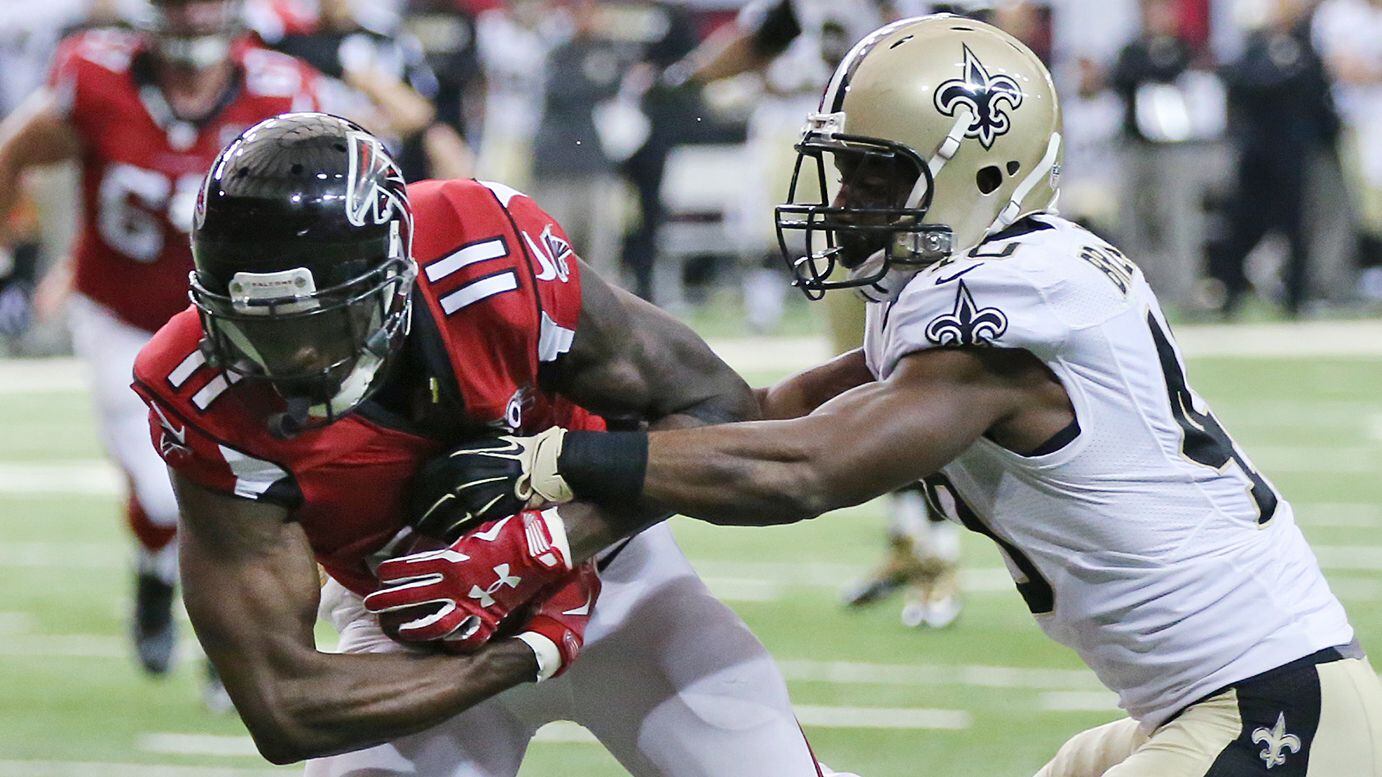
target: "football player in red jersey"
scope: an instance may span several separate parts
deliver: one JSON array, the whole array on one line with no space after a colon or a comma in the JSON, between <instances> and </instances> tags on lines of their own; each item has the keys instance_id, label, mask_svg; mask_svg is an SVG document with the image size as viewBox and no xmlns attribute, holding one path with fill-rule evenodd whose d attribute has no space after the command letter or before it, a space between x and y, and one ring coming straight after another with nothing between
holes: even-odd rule
<instances>
[{"instance_id":1,"label":"football player in red jersey","mask_svg":"<svg viewBox=\"0 0 1382 777\"><path fill-rule=\"evenodd\" d=\"M460 441L507 431L531 433L560 426L602 430L608 417L669 429L753 416L757 406L749 388L684 325L585 270L560 227L528 197L498 183L425 181L408 186L378 140L344 119L304 112L268 120L243 134L213 163L193 220L193 308L177 315L156 334L135 362L135 388L148 404L153 442L173 473L182 519L179 535L184 600L197 633L263 755L278 763L310 758L307 774L514 775L532 733L551 720L574 720L589 730L635 775L815 775L821 773L791 712L784 681L760 642L700 581L664 526L598 554L603 590L598 608L569 589L547 600L535 580L570 581L570 553L557 511L526 511L410 556L409 497L420 468ZM546 623L520 625L516 639L492 639L517 603L538 594ZM511 561L471 574L480 584L455 584L476 543L494 547ZM341 632L340 655L317 652L311 626L321 611ZM402 607L375 597L383 579L424 599ZM403 642L431 640L471 656L429 654ZM314 557L331 578L319 590ZM560 676L582 645L581 660Z\"/></svg>"},{"instance_id":2,"label":"football player in red jersey","mask_svg":"<svg viewBox=\"0 0 1382 777\"><path fill-rule=\"evenodd\" d=\"M172 541L178 511L165 469L144 440L145 409L127 385L135 354L153 332L187 304L186 277L192 266L187 236L198 185L219 149L245 128L278 112L317 108L317 74L298 60L258 48L239 33L239 0L153 0L135 31L104 29L79 33L61 44L48 84L0 127L0 216L10 211L18 196L21 174L30 167L76 159L81 167L81 222L72 260L70 320L75 348L90 368L104 445L129 479L127 514L138 544L136 600L132 629L140 662L152 674L168 670L175 642L171 609L177 565Z\"/></svg>"}]
</instances>

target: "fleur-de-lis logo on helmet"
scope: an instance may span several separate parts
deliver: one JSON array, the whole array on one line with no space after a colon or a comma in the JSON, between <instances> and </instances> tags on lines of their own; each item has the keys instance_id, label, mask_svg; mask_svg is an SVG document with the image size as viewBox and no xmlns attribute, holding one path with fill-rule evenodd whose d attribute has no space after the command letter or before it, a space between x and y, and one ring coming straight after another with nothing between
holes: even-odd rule
<instances>
[{"instance_id":1,"label":"fleur-de-lis logo on helmet","mask_svg":"<svg viewBox=\"0 0 1382 777\"><path fill-rule=\"evenodd\" d=\"M941 315L932 320L926 328L925 334L932 343L944 347L988 345L1005 333L1008 327L1008 320L1001 310L991 307L980 308L975 302L969 288L960 280L954 308L951 313Z\"/></svg>"},{"instance_id":2,"label":"fleur-de-lis logo on helmet","mask_svg":"<svg viewBox=\"0 0 1382 777\"><path fill-rule=\"evenodd\" d=\"M968 108L972 119L965 131L965 137L978 139L985 149L991 148L996 138L1008 132L1011 127L1011 118L1007 110L1019 108L1025 98L1016 80L1005 74L992 75L966 44L963 48L963 77L942 82L934 94L935 107L943 114L954 117L961 108Z\"/></svg>"}]
</instances>

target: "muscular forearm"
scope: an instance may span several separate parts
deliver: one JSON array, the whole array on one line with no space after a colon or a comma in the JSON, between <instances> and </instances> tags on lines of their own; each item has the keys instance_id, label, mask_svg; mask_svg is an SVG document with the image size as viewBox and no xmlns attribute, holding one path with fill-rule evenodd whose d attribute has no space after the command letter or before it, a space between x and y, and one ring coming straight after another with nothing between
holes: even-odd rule
<instances>
[{"instance_id":1,"label":"muscular forearm","mask_svg":"<svg viewBox=\"0 0 1382 777\"><path fill-rule=\"evenodd\" d=\"M756 391L761 417L765 419L790 419L807 415L840 394L874 379L867 367L860 348L836 357L830 361L795 374L770 387Z\"/></svg>"},{"instance_id":2,"label":"muscular forearm","mask_svg":"<svg viewBox=\"0 0 1382 777\"><path fill-rule=\"evenodd\" d=\"M649 435L648 464L643 487L644 498L691 516L716 523L739 525L772 525L807 520L831 509L861 502L887 490L871 483L871 479L843 477L843 467L832 461L828 440L834 439L828 418L808 417L795 420L748 423L690 432L678 431Z\"/></svg>"},{"instance_id":3,"label":"muscular forearm","mask_svg":"<svg viewBox=\"0 0 1382 777\"><path fill-rule=\"evenodd\" d=\"M600 505L589 501L580 501L564 505L558 510L564 522L575 563L583 563L609 547L671 517L674 513L651 500L644 499L627 506ZM757 416L748 395L740 389L660 419L649 425L649 430L658 431L686 429L731 422Z\"/></svg>"},{"instance_id":4,"label":"muscular forearm","mask_svg":"<svg viewBox=\"0 0 1382 777\"><path fill-rule=\"evenodd\" d=\"M578 497L588 494L624 495L714 523L764 525L794 522L876 497L930 474L958 455L1015 406L1014 394L966 376L976 369L967 356L943 353L931 361L962 360L949 368L962 376L937 378L919 359L905 365L904 374L886 382L870 382L840 394L804 418L728 424L706 428L657 432L640 437L570 433L558 468ZM633 481L608 477L631 458L646 465Z\"/></svg>"},{"instance_id":5,"label":"muscular forearm","mask_svg":"<svg viewBox=\"0 0 1382 777\"><path fill-rule=\"evenodd\" d=\"M504 640L468 657L439 654L386 653L382 654L313 654L288 677L279 676L260 682L254 692L226 683L248 728L263 756L274 763L287 763L369 747L435 726L484 699L536 677L537 666L532 649L517 640ZM217 656L211 651L227 680L235 673L234 658Z\"/></svg>"}]
</instances>

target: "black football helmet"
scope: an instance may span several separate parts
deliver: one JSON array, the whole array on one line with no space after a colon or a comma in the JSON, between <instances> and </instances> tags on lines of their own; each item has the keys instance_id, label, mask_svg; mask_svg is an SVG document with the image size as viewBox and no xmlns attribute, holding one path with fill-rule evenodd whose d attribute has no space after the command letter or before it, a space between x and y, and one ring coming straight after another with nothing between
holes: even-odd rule
<instances>
[{"instance_id":1,"label":"black football helmet","mask_svg":"<svg viewBox=\"0 0 1382 777\"><path fill-rule=\"evenodd\" d=\"M199 311L205 336L202 346L212 364L242 379L265 381L287 402L287 410L270 419L270 427L282 436L329 423L358 406L379 388L408 331L416 267L411 256L412 215L402 174L377 138L349 120L321 113L292 113L265 120L242 133L215 159L198 198L191 239L195 266L190 278L191 300Z\"/></svg>"}]
</instances>

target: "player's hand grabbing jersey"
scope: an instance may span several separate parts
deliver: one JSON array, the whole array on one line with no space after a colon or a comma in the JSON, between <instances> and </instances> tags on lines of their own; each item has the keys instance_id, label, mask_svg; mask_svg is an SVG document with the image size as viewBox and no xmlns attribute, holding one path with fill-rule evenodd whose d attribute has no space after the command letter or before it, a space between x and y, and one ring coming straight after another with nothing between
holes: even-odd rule
<instances>
[{"instance_id":1,"label":"player's hand grabbing jersey","mask_svg":"<svg viewBox=\"0 0 1382 777\"><path fill-rule=\"evenodd\" d=\"M283 505L304 528L319 562L340 582L363 597L377 588L370 564L406 524L407 484L424 461L467 436L517 430L529 435L556 424L577 428L602 428L602 421L540 387L540 372L569 349L579 319L581 302L579 263L560 227L530 199L502 185L463 181L427 181L408 187L415 218L414 253L420 265L411 333L399 369L426 376L414 382L430 388L418 400L426 422L412 423L372 402L333 424L284 440L270 434L264 419L282 405L271 393L249 383L237 384L206 364L198 345L203 333L193 309L175 316L141 353L135 367L135 388L149 405L152 439L169 466L191 481L217 492Z\"/></svg>"},{"instance_id":2,"label":"player's hand grabbing jersey","mask_svg":"<svg viewBox=\"0 0 1382 777\"><path fill-rule=\"evenodd\" d=\"M1047 634L1076 650L1143 725L1153 725L1209 692L1321 649L1350 642L1353 632L1296 525L1290 506L1254 468L1187 384L1184 364L1154 295L1137 267L1108 244L1065 219L1037 215L1018 223L966 254L930 267L912 279L894 303L870 305L865 355L873 374L885 380L905 356L924 349L967 346L1026 349L1044 362L1068 392L1078 421L1035 453L1024 457L982 437L926 484L936 509L997 541L1028 605Z\"/></svg>"},{"instance_id":3,"label":"player's hand grabbing jersey","mask_svg":"<svg viewBox=\"0 0 1382 777\"><path fill-rule=\"evenodd\" d=\"M197 190L212 161L223 146L249 126L282 112L318 109L319 76L309 66L293 58L242 42L232 50L236 72L233 90L206 120L195 124L177 119L154 84L150 61L136 33L110 29L82 32L62 42L48 80L61 108L82 143L82 221L74 250L76 290L110 309L127 322L152 333L187 304L187 279L192 263L188 237Z\"/></svg>"}]
</instances>

